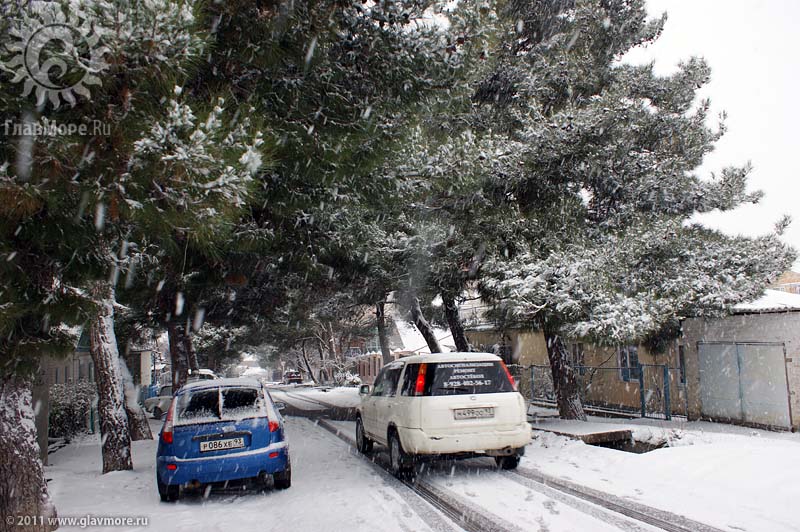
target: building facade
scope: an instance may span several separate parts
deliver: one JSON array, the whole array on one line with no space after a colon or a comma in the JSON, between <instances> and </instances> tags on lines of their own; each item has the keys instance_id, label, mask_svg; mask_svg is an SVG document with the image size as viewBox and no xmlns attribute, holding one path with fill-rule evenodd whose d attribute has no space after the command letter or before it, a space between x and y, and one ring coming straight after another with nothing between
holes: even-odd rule
<instances>
[{"instance_id":1,"label":"building facade","mask_svg":"<svg viewBox=\"0 0 800 532\"><path fill-rule=\"evenodd\" d=\"M687 378L689 382L689 412L692 418L707 419L764 427L796 430L800 429L800 295L767 291L767 295L753 304L738 306L733 315L715 319L693 318L683 322L683 337L687 363Z\"/></svg>"}]
</instances>

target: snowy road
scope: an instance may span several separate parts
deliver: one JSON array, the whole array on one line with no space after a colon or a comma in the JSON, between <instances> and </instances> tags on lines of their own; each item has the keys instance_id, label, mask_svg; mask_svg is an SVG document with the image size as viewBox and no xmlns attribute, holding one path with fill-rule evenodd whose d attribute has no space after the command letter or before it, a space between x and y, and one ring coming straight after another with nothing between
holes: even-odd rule
<instances>
[{"instance_id":1,"label":"snowy road","mask_svg":"<svg viewBox=\"0 0 800 532\"><path fill-rule=\"evenodd\" d=\"M61 516L148 516L147 531L244 531L248 530L303 531L446 531L457 530L438 512L399 482L377 472L372 464L353 454L345 443L306 418L286 418L293 466L293 486L285 491L250 492L240 493L224 492L187 496L173 504L160 502L154 483L154 464L156 441L134 442L134 470L100 475L101 455L97 437L70 445L52 455L46 474L54 501Z\"/></svg>"},{"instance_id":2,"label":"snowy road","mask_svg":"<svg viewBox=\"0 0 800 532\"><path fill-rule=\"evenodd\" d=\"M370 458L358 454L346 441L354 438L354 423L346 421L314 421L304 418L288 417L286 424L293 464L293 486L287 491L214 492L205 497L201 494L188 495L175 504L160 503L154 483L155 440L133 443L135 470L101 475L101 453L97 435L73 443L52 454L45 473L60 516L142 516L150 519L146 530L205 530L378 531L424 531L447 532L463 528L476 531L616 531L647 532L663 528L667 530L713 530L710 526L685 518L693 508L673 485L665 502L680 501L661 505L629 496L618 486L598 491L589 472L576 475L583 482L575 483L569 478L585 468L620 483L632 475L665 462L676 468L672 453L711 452L722 447L716 435L709 443L668 449L641 455L593 447L552 435L540 435L530 449L517 473L498 471L490 458L422 464L416 484L404 484L385 472L387 455L379 446ZM729 531L799 530L777 511L769 521L744 506L737 512L720 513L721 505L705 499L709 505L703 522ZM636 494L646 494L657 481L663 483L676 476L662 471L652 478L638 476ZM793 450L798 443L747 436L756 445L778 451L788 445ZM744 523L749 526L724 526L721 520ZM701 484L695 484L692 494L702 495ZM341 439L321 425L340 430ZM711 488L718 485L712 478L706 479ZM745 437L731 434L724 439Z\"/></svg>"},{"instance_id":3,"label":"snowy road","mask_svg":"<svg viewBox=\"0 0 800 532\"><path fill-rule=\"evenodd\" d=\"M502 528L509 530L544 531L550 532L591 530L596 531L619 531L646 532L660 530L649 525L629 518L578 498L567 495L537 482L528 482L520 475L498 471L492 459L482 458L473 460L426 463L421 467L417 482L430 486L439 493L453 500L462 507L479 509L508 524ZM327 425L338 430L346 438L353 439L355 427L353 422L339 421L328 421ZM380 463L387 459L379 445L373 459Z\"/></svg>"}]
</instances>

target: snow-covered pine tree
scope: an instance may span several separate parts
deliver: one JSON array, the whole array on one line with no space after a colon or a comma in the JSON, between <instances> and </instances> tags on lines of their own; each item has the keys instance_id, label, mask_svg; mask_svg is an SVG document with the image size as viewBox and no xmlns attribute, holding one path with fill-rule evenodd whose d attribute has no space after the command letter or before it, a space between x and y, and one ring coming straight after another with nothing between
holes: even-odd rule
<instances>
[{"instance_id":1,"label":"snow-covered pine tree","mask_svg":"<svg viewBox=\"0 0 800 532\"><path fill-rule=\"evenodd\" d=\"M627 50L658 38L665 18L647 22L643 0L580 0L560 2L510 3L504 13L508 31L495 58L495 71L479 86L476 97L494 135L503 134L506 151L516 154L502 172L493 173L499 208L520 212L529 234L527 249L517 250L484 266L483 293L517 320L544 332L561 416L569 418L585 417L565 347L565 337L582 337L603 345L640 341L657 343L678 333L681 318L722 312L737 302L758 296L767 284L792 263L795 253L780 242L777 233L758 238L729 237L690 222L693 215L718 209L726 211L760 196L746 191L747 168L728 168L704 180L695 171L724 130L707 126L708 101L696 102L696 90L707 82L711 71L702 59L693 58L679 65L676 74L656 76L651 65L633 66L618 60Z\"/></svg>"},{"instance_id":2,"label":"snow-covered pine tree","mask_svg":"<svg viewBox=\"0 0 800 532\"><path fill-rule=\"evenodd\" d=\"M3 286L0 306L3 394L4 413L1 427L3 439L30 435L30 379L43 355L74 348L60 329L61 323L89 324L101 403L101 425L104 443L104 470L130 467L129 437L123 401L117 349L111 321L117 280L135 280L134 269L155 265L165 253L163 234L182 230L201 240L212 240L230 227L218 222L239 215L253 186L253 174L261 164L261 137L244 108L240 114L221 98L185 101L176 82L185 79L205 44L201 13L194 2L163 1L129 2L3 2L2 48L45 20L62 20L78 26L85 40L47 48L72 76L91 73L90 92L83 89L63 98L36 102L22 95L22 86L10 83L15 72L1 71L0 106L12 123L46 126L53 123L83 125L86 129L50 135L9 135L9 142L0 144L0 194L3 198L0 218ZM15 472L0 499L3 514L46 515L50 512L34 438L2 458L3 466ZM87 57L92 57L92 72L87 71Z\"/></svg>"},{"instance_id":3,"label":"snow-covered pine tree","mask_svg":"<svg viewBox=\"0 0 800 532\"><path fill-rule=\"evenodd\" d=\"M452 16L454 23L450 28L430 24L430 16L443 9L444 2L399 2L371 4L332 1L263 3L239 1L209 4L214 43L207 60L185 88L198 95L222 86L229 87L233 98L248 102L270 127L274 141L273 164L259 176L263 201L254 204L250 214L239 222L230 242L213 260L196 260L190 244L185 257L187 280L182 291L188 306L205 310L204 319L215 326L249 325L263 330L276 309L289 304L286 294L313 290L316 283L325 290L331 273L347 283L351 266L363 263L365 246L357 243L350 220L358 219L368 205L374 218L386 203L399 202L404 187L413 186L404 175L375 172L389 153L397 150L409 126L429 109L431 99L446 98L462 75L465 50L473 45L465 38L466 30L479 32L471 16ZM169 279L161 290L168 293Z\"/></svg>"}]
</instances>

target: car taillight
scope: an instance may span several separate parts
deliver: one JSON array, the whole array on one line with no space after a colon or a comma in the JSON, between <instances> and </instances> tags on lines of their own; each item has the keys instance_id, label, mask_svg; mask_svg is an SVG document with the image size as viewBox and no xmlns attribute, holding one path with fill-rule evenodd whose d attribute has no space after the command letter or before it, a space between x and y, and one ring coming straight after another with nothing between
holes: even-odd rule
<instances>
[{"instance_id":1,"label":"car taillight","mask_svg":"<svg viewBox=\"0 0 800 532\"><path fill-rule=\"evenodd\" d=\"M270 432L275 432L279 430L280 426L278 422L276 421L269 421L268 427Z\"/></svg>"},{"instance_id":2,"label":"car taillight","mask_svg":"<svg viewBox=\"0 0 800 532\"><path fill-rule=\"evenodd\" d=\"M509 370L504 361L500 360L500 362L503 368L504 369L508 379L511 384L514 391L517 391L517 386L515 380Z\"/></svg>"},{"instance_id":3,"label":"car taillight","mask_svg":"<svg viewBox=\"0 0 800 532\"><path fill-rule=\"evenodd\" d=\"M415 385L415 395L420 396L424 394L425 381L427 365L426 363L422 363L419 367L418 373Z\"/></svg>"},{"instance_id":4,"label":"car taillight","mask_svg":"<svg viewBox=\"0 0 800 532\"><path fill-rule=\"evenodd\" d=\"M164 443L171 444L173 443L173 421L175 406L175 400L174 398L167 413L164 426L161 433L162 440Z\"/></svg>"}]
</instances>

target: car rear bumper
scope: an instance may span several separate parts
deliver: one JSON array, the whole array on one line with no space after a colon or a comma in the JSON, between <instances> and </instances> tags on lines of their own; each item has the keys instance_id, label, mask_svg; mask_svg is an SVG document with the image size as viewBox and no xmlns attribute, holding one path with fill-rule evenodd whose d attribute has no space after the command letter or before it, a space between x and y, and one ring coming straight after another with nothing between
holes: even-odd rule
<instances>
[{"instance_id":1,"label":"car rear bumper","mask_svg":"<svg viewBox=\"0 0 800 532\"><path fill-rule=\"evenodd\" d=\"M476 452L489 452L507 449L515 449L522 448L531 442L531 426L526 422L510 430L490 430L472 433L454 434L429 433L420 429L398 428L402 446L406 452L417 454L452 454Z\"/></svg>"},{"instance_id":2,"label":"car rear bumper","mask_svg":"<svg viewBox=\"0 0 800 532\"><path fill-rule=\"evenodd\" d=\"M159 481L168 485L182 485L195 481L206 483L229 481L255 477L262 473L271 474L285 470L289 463L289 454L288 447L285 442L271 444L264 448L232 454L213 456L204 456L192 459L185 459L172 456L158 456L156 465ZM167 469L168 464L174 464L176 468L172 470ZM276 452L277 456L269 457Z\"/></svg>"}]
</instances>

